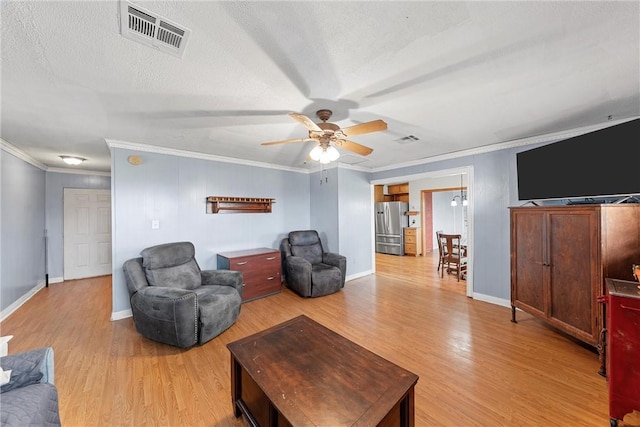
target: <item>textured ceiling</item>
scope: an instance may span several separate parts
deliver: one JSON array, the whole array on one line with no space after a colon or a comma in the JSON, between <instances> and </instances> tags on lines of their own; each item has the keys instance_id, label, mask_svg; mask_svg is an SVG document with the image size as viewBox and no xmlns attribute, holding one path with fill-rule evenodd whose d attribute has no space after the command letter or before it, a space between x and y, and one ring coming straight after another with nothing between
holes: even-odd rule
<instances>
[{"instance_id":1,"label":"textured ceiling","mask_svg":"<svg viewBox=\"0 0 640 427\"><path fill-rule=\"evenodd\" d=\"M367 157L343 154L342 160L371 170L454 152L606 123L609 115L615 120L640 116L640 1L428 2L333 2L299 1L285 2L141 1L136 4L192 30L182 59L121 37L118 1L2 1L0 5L2 25L1 138L50 168L65 167L58 155L71 153L88 159L81 167L88 170L110 171L110 154L106 139L303 168L313 142L262 147L260 142L307 137L307 130L287 114L300 111L316 121L315 111L324 107L335 111L330 121L344 127L381 118L389 124L386 131L354 136L352 140L375 150ZM418 141L399 141L412 134Z\"/></svg>"}]
</instances>

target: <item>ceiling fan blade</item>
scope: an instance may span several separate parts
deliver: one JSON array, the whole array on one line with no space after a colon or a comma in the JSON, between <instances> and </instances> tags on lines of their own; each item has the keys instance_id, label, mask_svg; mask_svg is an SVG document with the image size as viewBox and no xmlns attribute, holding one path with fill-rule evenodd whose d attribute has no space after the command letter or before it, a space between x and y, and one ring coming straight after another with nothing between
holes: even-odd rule
<instances>
[{"instance_id":1,"label":"ceiling fan blade","mask_svg":"<svg viewBox=\"0 0 640 427\"><path fill-rule=\"evenodd\" d=\"M387 123L380 119L355 125L341 129L342 133L347 136L351 136L385 130L387 129Z\"/></svg>"},{"instance_id":2,"label":"ceiling fan blade","mask_svg":"<svg viewBox=\"0 0 640 427\"><path fill-rule=\"evenodd\" d=\"M308 117L302 114L296 113L289 113L290 116L304 125L309 131L322 132L322 129Z\"/></svg>"},{"instance_id":3,"label":"ceiling fan blade","mask_svg":"<svg viewBox=\"0 0 640 427\"><path fill-rule=\"evenodd\" d=\"M373 150L373 149L351 141L342 139L337 140L332 143L338 147L364 156L369 155Z\"/></svg>"},{"instance_id":4,"label":"ceiling fan blade","mask_svg":"<svg viewBox=\"0 0 640 427\"><path fill-rule=\"evenodd\" d=\"M312 141L317 141L316 139L310 138L298 138L296 139L292 139L276 141L268 142L261 143L261 145L267 146L269 145L273 145L290 143L294 143Z\"/></svg>"}]
</instances>

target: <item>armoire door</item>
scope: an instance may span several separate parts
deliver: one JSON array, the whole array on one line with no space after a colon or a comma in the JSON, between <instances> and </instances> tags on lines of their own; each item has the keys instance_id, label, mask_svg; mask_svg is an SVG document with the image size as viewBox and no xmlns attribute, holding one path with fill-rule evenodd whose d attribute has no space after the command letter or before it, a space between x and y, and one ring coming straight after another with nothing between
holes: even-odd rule
<instances>
[{"instance_id":1,"label":"armoire door","mask_svg":"<svg viewBox=\"0 0 640 427\"><path fill-rule=\"evenodd\" d=\"M512 245L511 260L513 268L511 273L512 293L511 298L512 304L533 314L546 317L546 306L547 294L545 274L546 253L545 232L546 225L544 213L533 210L521 210L512 212Z\"/></svg>"},{"instance_id":2,"label":"armoire door","mask_svg":"<svg viewBox=\"0 0 640 427\"><path fill-rule=\"evenodd\" d=\"M599 225L597 210L573 210L567 209L563 211L552 211L548 213L547 225L549 288L550 292L549 317L552 324L556 322L565 328L575 328L575 335L580 336L588 342L597 343L599 332L596 322L598 288L593 278L597 276L598 263L593 261L598 259Z\"/></svg>"}]
</instances>

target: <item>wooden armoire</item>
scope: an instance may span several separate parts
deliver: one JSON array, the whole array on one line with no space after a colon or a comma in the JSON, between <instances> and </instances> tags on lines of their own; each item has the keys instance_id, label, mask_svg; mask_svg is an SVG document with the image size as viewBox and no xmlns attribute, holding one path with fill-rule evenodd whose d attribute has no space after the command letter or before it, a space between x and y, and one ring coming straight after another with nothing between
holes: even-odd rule
<instances>
[{"instance_id":1,"label":"wooden armoire","mask_svg":"<svg viewBox=\"0 0 640 427\"><path fill-rule=\"evenodd\" d=\"M604 327L604 314L602 304L598 303L598 297L605 294L605 278L632 280L632 265L640 261L640 204L599 204L517 207L510 208L511 233L511 293L512 321L516 322L516 308L542 319L558 329L598 349L602 353L601 331Z\"/></svg>"}]
</instances>

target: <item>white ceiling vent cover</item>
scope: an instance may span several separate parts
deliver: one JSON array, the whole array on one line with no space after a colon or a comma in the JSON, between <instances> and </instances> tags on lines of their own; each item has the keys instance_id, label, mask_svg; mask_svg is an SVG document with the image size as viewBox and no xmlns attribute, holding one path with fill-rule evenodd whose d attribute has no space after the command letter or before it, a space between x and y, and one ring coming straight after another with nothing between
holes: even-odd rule
<instances>
[{"instance_id":1,"label":"white ceiling vent cover","mask_svg":"<svg viewBox=\"0 0 640 427\"><path fill-rule=\"evenodd\" d=\"M169 20L130 2L121 0L120 3L120 21L121 33L124 37L173 55L182 58L191 31Z\"/></svg>"}]
</instances>

